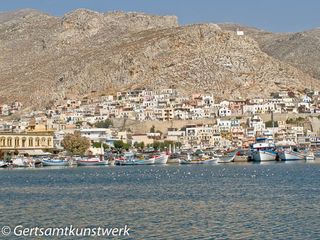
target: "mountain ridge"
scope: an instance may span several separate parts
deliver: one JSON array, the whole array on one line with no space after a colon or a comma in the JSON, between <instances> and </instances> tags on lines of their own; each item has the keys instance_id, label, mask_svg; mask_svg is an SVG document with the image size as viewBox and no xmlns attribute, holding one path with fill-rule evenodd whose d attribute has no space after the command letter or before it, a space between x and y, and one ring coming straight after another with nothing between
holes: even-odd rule
<instances>
[{"instance_id":1,"label":"mountain ridge","mask_svg":"<svg viewBox=\"0 0 320 240\"><path fill-rule=\"evenodd\" d=\"M285 89L301 92L309 83L318 86L318 82L308 75L286 63L273 58L261 50L259 45L251 36L239 36L233 31L222 30L224 28L214 23L179 26L177 16L156 16L140 13L127 13L123 12L101 13L79 8L61 17L26 12L26 16L13 17L8 21L0 23L0 51L4 54L0 55L0 79L3 84L0 88L0 93L4 100L21 100L29 106L43 106L54 100L69 97L80 98L91 92L102 94L138 87L147 87L154 88L174 86L183 93L202 92L211 92L218 98L252 97L256 95L267 96L270 92Z\"/></svg>"}]
</instances>

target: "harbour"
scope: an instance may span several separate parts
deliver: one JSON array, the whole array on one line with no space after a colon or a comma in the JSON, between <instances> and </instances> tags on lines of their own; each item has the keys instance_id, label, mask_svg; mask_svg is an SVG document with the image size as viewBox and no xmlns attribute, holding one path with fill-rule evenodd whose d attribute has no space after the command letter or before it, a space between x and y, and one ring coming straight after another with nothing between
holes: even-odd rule
<instances>
[{"instance_id":1,"label":"harbour","mask_svg":"<svg viewBox=\"0 0 320 240\"><path fill-rule=\"evenodd\" d=\"M60 226L66 223L76 226L91 226L95 225L112 226L128 225L131 230L130 239L193 239L197 237L203 239L315 239L319 236L320 223L318 222L320 193L319 180L320 165L317 160L311 163L289 162L275 162L266 164L252 163L177 165L130 166L29 168L25 169L0 169L1 190L0 199L1 212L0 221L10 226L21 224L25 226Z\"/></svg>"}]
</instances>

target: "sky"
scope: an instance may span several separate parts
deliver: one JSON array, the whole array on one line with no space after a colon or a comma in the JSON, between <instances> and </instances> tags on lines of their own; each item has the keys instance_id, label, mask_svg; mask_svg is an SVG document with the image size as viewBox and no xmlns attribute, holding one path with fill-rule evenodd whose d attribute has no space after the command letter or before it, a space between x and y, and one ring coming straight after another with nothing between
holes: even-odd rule
<instances>
[{"instance_id":1,"label":"sky","mask_svg":"<svg viewBox=\"0 0 320 240\"><path fill-rule=\"evenodd\" d=\"M268 31L279 32L296 32L310 29L320 27L320 0L226 0L131 0L0 0L0 12L11 11L24 8L32 8L54 15L59 16L78 8L85 8L101 12L116 11L114 10L141 12L158 15L174 15L178 16L179 23L183 25L187 24L209 22L217 23L228 22L243 24L244 25L257 27Z\"/></svg>"}]
</instances>

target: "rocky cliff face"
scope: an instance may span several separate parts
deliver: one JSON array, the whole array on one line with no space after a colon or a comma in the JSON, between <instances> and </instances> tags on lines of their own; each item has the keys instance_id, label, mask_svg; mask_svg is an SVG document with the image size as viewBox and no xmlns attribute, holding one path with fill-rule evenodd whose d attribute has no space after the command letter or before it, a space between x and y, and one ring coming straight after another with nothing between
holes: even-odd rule
<instances>
[{"instance_id":1,"label":"rocky cliff face","mask_svg":"<svg viewBox=\"0 0 320 240\"><path fill-rule=\"evenodd\" d=\"M93 91L99 93L110 93L114 91L146 86L156 88L173 86L185 92L201 91L214 93L218 97L249 97L266 95L281 88L288 88L299 91L315 80L291 66L273 58L261 51L259 46L252 38L245 36L238 36L233 32L221 30L220 26L213 24L202 24L179 27L175 16L153 16L137 13L127 13L117 12L104 14L82 9L80 9L59 18L30 10L0 16L0 82L0 94L7 100L17 99L33 106L47 103L51 100L68 96L80 97Z\"/></svg>"},{"instance_id":2,"label":"rocky cliff face","mask_svg":"<svg viewBox=\"0 0 320 240\"><path fill-rule=\"evenodd\" d=\"M262 51L266 52L269 55L277 59L287 63L301 70L307 74L311 76L320 80L320 69L318 65L320 58L320 28L310 30L302 32L292 33L273 33L264 31L256 28L248 27L243 26L235 24L220 24L221 28L225 30L229 30L234 31L237 29L241 29L245 31L249 36L255 39L258 43Z\"/></svg>"}]
</instances>

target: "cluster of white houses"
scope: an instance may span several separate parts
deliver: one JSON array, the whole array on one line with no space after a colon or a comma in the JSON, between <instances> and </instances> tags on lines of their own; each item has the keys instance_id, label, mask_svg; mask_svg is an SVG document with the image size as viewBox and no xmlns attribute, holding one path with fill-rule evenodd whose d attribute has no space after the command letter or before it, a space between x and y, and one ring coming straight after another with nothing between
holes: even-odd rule
<instances>
[{"instance_id":1,"label":"cluster of white houses","mask_svg":"<svg viewBox=\"0 0 320 240\"><path fill-rule=\"evenodd\" d=\"M212 95L206 94L194 94L189 97L180 96L175 89L166 89L154 91L144 89L132 90L134 91L120 92L113 96L103 96L95 98L85 98L81 100L75 100L67 99L56 102L52 109L46 109L42 111L32 112L26 116L22 116L18 121L0 121L0 150L13 150L62 149L61 142L65 134L80 131L82 135L88 137L94 142L103 142L112 145L115 140L122 140L131 144L142 142L148 144L158 141L168 140L182 143L185 146L217 147L221 148L236 147L246 147L253 142L256 136L266 135L272 135L278 140L290 140L302 145L318 146L318 129L313 129L305 123L289 123L285 121L278 121L276 126L272 128L263 121L259 115L265 113L318 113L320 108L320 97L318 92L295 97L292 93L284 92L275 93L268 99L257 98L246 100L224 100L217 103ZM211 124L188 124L179 129L170 127L162 133L156 132L129 132L123 129L109 128L94 128L93 124L99 121L112 118L127 119L139 121L152 121L157 122L177 120L189 120L212 119ZM15 103L16 109L22 106L18 103Z\"/></svg>"},{"instance_id":2,"label":"cluster of white houses","mask_svg":"<svg viewBox=\"0 0 320 240\"><path fill-rule=\"evenodd\" d=\"M154 91L143 89L139 89L125 92L118 92L116 95L104 96L96 98L77 100L67 99L63 101L57 101L53 108L46 111L52 118L75 122L85 121L93 123L98 120L110 118L124 118L141 121L151 121L190 120L231 116L253 115L273 112L276 113L320 113L320 97L318 92L313 92L311 97L307 95L295 96L285 91L273 94L270 98L239 99L233 100L224 100L217 102L212 94L194 94L188 97L179 95L176 89L166 89Z\"/></svg>"},{"instance_id":3,"label":"cluster of white houses","mask_svg":"<svg viewBox=\"0 0 320 240\"><path fill-rule=\"evenodd\" d=\"M14 102L10 104L0 104L0 115L4 116L8 116L20 110L21 110L22 106L22 103L21 103L17 101Z\"/></svg>"}]
</instances>

